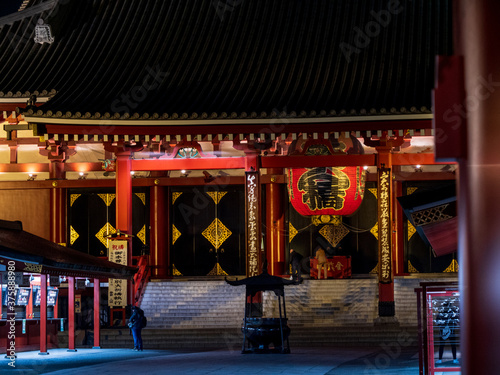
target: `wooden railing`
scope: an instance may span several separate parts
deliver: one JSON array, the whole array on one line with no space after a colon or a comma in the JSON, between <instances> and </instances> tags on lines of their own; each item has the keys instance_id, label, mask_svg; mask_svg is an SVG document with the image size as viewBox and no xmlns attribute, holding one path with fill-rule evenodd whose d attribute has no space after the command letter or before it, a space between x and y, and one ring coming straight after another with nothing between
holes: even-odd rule
<instances>
[{"instance_id":1,"label":"wooden railing","mask_svg":"<svg viewBox=\"0 0 500 375\"><path fill-rule=\"evenodd\" d=\"M139 270L134 276L133 291L133 305L139 306L145 291L145 287L149 279L151 273L151 269L148 264L148 256L139 256L138 259L137 266Z\"/></svg>"}]
</instances>

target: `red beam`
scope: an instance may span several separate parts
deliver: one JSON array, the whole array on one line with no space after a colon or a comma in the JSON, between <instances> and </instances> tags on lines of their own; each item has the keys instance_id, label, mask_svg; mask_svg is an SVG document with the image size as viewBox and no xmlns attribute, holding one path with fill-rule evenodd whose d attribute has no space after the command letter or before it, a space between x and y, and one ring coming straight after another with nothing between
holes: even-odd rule
<instances>
[{"instance_id":1,"label":"red beam","mask_svg":"<svg viewBox=\"0 0 500 375\"><path fill-rule=\"evenodd\" d=\"M17 172L34 173L49 172L49 163L31 163L5 164L1 163L0 166L0 172L8 173L9 172Z\"/></svg>"},{"instance_id":2,"label":"red beam","mask_svg":"<svg viewBox=\"0 0 500 375\"><path fill-rule=\"evenodd\" d=\"M241 169L245 168L245 157L229 157L223 158L207 158L185 159L166 159L146 160L144 159L132 161L132 170L137 171L152 171L175 170L180 170L184 169L191 170L231 169Z\"/></svg>"}]
</instances>

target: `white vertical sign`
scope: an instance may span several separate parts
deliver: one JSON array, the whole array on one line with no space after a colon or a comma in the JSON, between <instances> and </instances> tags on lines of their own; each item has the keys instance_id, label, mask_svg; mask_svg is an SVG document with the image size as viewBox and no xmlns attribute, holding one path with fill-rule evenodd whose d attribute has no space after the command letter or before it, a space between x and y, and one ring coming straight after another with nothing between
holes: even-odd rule
<instances>
[{"instance_id":1,"label":"white vertical sign","mask_svg":"<svg viewBox=\"0 0 500 375\"><path fill-rule=\"evenodd\" d=\"M108 297L108 305L111 307L125 307L127 304L127 280L123 279L113 279L109 278ZM126 266L127 262L128 242L125 240L109 240L109 261Z\"/></svg>"}]
</instances>

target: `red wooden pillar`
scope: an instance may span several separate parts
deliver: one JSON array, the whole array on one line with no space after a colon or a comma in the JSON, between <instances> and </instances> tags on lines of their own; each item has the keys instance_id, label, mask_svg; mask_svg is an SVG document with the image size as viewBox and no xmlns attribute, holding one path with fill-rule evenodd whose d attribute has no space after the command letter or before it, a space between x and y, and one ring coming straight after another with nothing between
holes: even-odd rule
<instances>
[{"instance_id":1,"label":"red wooden pillar","mask_svg":"<svg viewBox=\"0 0 500 375\"><path fill-rule=\"evenodd\" d=\"M40 350L39 355L48 355L47 348L47 274L40 274L40 298L41 296L40 303Z\"/></svg>"},{"instance_id":2,"label":"red wooden pillar","mask_svg":"<svg viewBox=\"0 0 500 375\"><path fill-rule=\"evenodd\" d=\"M449 117L443 120L450 120L457 127L467 119L467 153L460 163L458 191L459 249L459 275L461 298L460 314L461 325L462 374L498 374L500 366L500 357L497 352L500 345L500 325L497 320L500 315L499 271L500 267L500 242L498 238L498 230L500 222L500 201L499 197L500 177L500 155L498 148L500 137L500 53L498 46L500 2L485 0L462 0L457 2L460 8L455 18L460 27L461 44L456 47L463 55L466 98L448 110Z\"/></svg>"},{"instance_id":3,"label":"red wooden pillar","mask_svg":"<svg viewBox=\"0 0 500 375\"><path fill-rule=\"evenodd\" d=\"M68 348L67 352L76 352L75 343L75 279L73 276L69 276L68 279Z\"/></svg>"},{"instance_id":4,"label":"red wooden pillar","mask_svg":"<svg viewBox=\"0 0 500 375\"><path fill-rule=\"evenodd\" d=\"M168 218L168 210L169 204L165 204L169 201L166 195L165 188L161 186L156 185L151 187L150 192L150 220L151 224L150 239L151 248L150 249L150 257L154 272L153 276L159 278L164 278L167 276L168 260L169 259L168 252L169 248L167 244L168 232L168 226L167 222Z\"/></svg>"},{"instance_id":5,"label":"red wooden pillar","mask_svg":"<svg viewBox=\"0 0 500 375\"><path fill-rule=\"evenodd\" d=\"M51 189L50 194L50 241L57 243L66 243L66 189L62 189L57 187L57 185Z\"/></svg>"},{"instance_id":6,"label":"red wooden pillar","mask_svg":"<svg viewBox=\"0 0 500 375\"><path fill-rule=\"evenodd\" d=\"M93 349L100 349L100 282L98 278L94 278L94 344Z\"/></svg>"},{"instance_id":7,"label":"red wooden pillar","mask_svg":"<svg viewBox=\"0 0 500 375\"><path fill-rule=\"evenodd\" d=\"M285 245L284 226L284 216L283 201L282 186L276 182L276 176L271 176L271 183L266 185L266 243L267 257L269 265L269 273L272 275L280 275L284 274ZM283 168L269 168L266 173L273 175L283 175Z\"/></svg>"},{"instance_id":8,"label":"red wooden pillar","mask_svg":"<svg viewBox=\"0 0 500 375\"><path fill-rule=\"evenodd\" d=\"M132 234L132 190L131 161L132 152L127 150L116 152L116 230L126 234ZM133 304L133 289L130 280L127 284L127 304ZM127 265L132 267L132 242L129 240L127 257L128 261Z\"/></svg>"}]
</instances>

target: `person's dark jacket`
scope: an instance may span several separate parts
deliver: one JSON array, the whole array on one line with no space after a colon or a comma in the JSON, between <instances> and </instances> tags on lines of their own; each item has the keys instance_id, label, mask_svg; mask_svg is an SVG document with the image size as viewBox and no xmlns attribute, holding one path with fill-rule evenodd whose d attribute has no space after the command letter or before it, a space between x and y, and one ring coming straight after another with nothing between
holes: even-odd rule
<instances>
[{"instance_id":1,"label":"person's dark jacket","mask_svg":"<svg viewBox=\"0 0 500 375\"><path fill-rule=\"evenodd\" d=\"M132 310L133 312L131 316L129 321L131 324L130 328L142 328L142 322L144 314L143 310L139 308L136 308Z\"/></svg>"},{"instance_id":2,"label":"person's dark jacket","mask_svg":"<svg viewBox=\"0 0 500 375\"><path fill-rule=\"evenodd\" d=\"M294 250L294 251L291 252L290 260L290 264L299 266L303 257L302 255Z\"/></svg>"}]
</instances>

